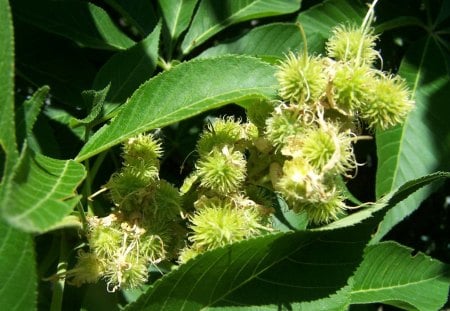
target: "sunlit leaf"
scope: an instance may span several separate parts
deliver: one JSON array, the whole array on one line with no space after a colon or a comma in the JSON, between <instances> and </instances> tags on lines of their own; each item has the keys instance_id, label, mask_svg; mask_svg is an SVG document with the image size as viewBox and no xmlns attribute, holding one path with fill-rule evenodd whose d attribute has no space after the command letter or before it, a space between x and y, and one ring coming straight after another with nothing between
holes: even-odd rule
<instances>
[{"instance_id":1,"label":"sunlit leaf","mask_svg":"<svg viewBox=\"0 0 450 311\"><path fill-rule=\"evenodd\" d=\"M411 250L394 242L386 242L371 246L366 250L363 262L355 273L351 296L351 303L356 304L378 302L383 302L401 307L408 306L408 309L427 310L439 310L446 303L450 280L450 267L421 253L413 256Z\"/></svg>"},{"instance_id":2,"label":"sunlit leaf","mask_svg":"<svg viewBox=\"0 0 450 311\"><path fill-rule=\"evenodd\" d=\"M12 19L8 0L0 0L0 8L0 38L0 96L1 100L0 109L0 155L5 154L5 163L0 163L3 167L0 168L0 176L9 176L15 163L18 158L18 154L16 142L14 119L14 41ZM5 181L0 177L0 187ZM1 195L1 186L0 193Z\"/></svg>"},{"instance_id":3,"label":"sunlit leaf","mask_svg":"<svg viewBox=\"0 0 450 311\"><path fill-rule=\"evenodd\" d=\"M145 83L134 93L111 123L103 127L95 133L79 153L76 161L81 161L109 148L134 135L188 118L210 109L219 107L225 104L253 98L275 97L277 84L274 76L275 68L254 58L238 56L225 56L223 57L190 61L179 65L168 71L153 78Z\"/></svg>"},{"instance_id":4,"label":"sunlit leaf","mask_svg":"<svg viewBox=\"0 0 450 311\"><path fill-rule=\"evenodd\" d=\"M85 171L82 165L72 160L60 160L54 159L35 153L27 149L22 152L19 164L15 169L13 177L5 186L4 198L1 202L1 213L8 223L24 231L31 232L44 232L58 223L71 212L80 198L74 191L85 177Z\"/></svg>"}]
</instances>

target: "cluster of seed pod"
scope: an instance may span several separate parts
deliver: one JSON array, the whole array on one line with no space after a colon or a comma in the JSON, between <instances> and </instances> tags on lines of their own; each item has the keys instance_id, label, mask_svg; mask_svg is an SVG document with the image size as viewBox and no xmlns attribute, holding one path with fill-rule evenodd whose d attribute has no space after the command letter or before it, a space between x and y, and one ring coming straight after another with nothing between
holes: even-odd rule
<instances>
[{"instance_id":1,"label":"cluster of seed pod","mask_svg":"<svg viewBox=\"0 0 450 311\"><path fill-rule=\"evenodd\" d=\"M123 149L123 166L120 171L112 175L105 187L109 191L111 199L115 206L114 212L106 217L100 218L94 216L88 217L87 239L89 247L88 251L80 250L77 265L69 272L72 277L72 283L78 285L95 282L101 278L105 280L109 291L114 291L120 288L133 288L143 284L147 281L149 265L158 263L165 259L173 258L177 254L180 228L181 214L181 197L178 190L166 181L159 178L159 161L162 151L159 141L151 135L140 135L125 141Z\"/></svg>"},{"instance_id":2,"label":"cluster of seed pod","mask_svg":"<svg viewBox=\"0 0 450 311\"><path fill-rule=\"evenodd\" d=\"M73 283L80 284L104 278L110 290L135 287L146 282L148 265L155 264L165 259L176 259L183 263L203 252L266 233L272 231L273 199L267 193L278 194L294 212L304 213L312 226L327 223L344 215L347 207L342 178L355 174L357 165L352 145L360 138L359 125L364 123L370 131L383 130L403 122L413 105L406 84L400 77L385 73L373 66L381 58L375 48L376 38L370 25L373 15L373 7L360 27L346 25L336 27L326 44L326 56L308 55L306 46L300 54L290 53L278 66L279 100L275 102L257 102L248 106L246 123L230 117L214 119L201 134L196 147L197 160L193 171L185 180L180 191L159 177L159 158L162 154L160 143L151 135L140 135L127 141L123 149L124 167L112 176L105 186L115 206L114 212L105 218L89 217L87 237L89 250L80 252L77 265L71 272ZM180 226L187 218L187 229Z\"/></svg>"}]
</instances>

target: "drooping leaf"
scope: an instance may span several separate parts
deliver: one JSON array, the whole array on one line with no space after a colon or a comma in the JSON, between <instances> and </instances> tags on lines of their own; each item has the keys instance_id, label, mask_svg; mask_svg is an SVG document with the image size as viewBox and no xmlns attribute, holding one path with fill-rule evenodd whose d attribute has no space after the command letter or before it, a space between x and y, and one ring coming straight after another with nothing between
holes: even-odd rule
<instances>
[{"instance_id":1,"label":"drooping leaf","mask_svg":"<svg viewBox=\"0 0 450 311\"><path fill-rule=\"evenodd\" d=\"M248 20L291 13L297 11L300 7L300 0L290 0L286 1L280 0L268 0L224 1L202 0L194 17L191 25L182 43L181 49L184 54L188 54L193 49L198 46L217 33L231 25Z\"/></svg>"},{"instance_id":2,"label":"drooping leaf","mask_svg":"<svg viewBox=\"0 0 450 311\"><path fill-rule=\"evenodd\" d=\"M90 112L85 118L81 119L74 119L71 124L89 124L93 122L97 118L98 118L102 110L105 100L110 88L110 83L106 87L101 90L97 91L93 90L88 90L83 92L82 95L85 100L90 108Z\"/></svg>"},{"instance_id":3,"label":"drooping leaf","mask_svg":"<svg viewBox=\"0 0 450 311\"><path fill-rule=\"evenodd\" d=\"M361 222L366 219L374 216L378 213L377 217L381 217L378 212L382 210L387 210L387 214L394 213L396 209L401 207L401 203L405 201L410 197L415 195L418 191L434 182L440 181L450 177L450 172L437 172L408 181L393 191L381 198L376 203L368 205L370 206L361 209L361 210L334 222L319 229L320 230L326 230L354 225ZM370 243L374 243L373 239Z\"/></svg>"},{"instance_id":4,"label":"drooping leaf","mask_svg":"<svg viewBox=\"0 0 450 311\"><path fill-rule=\"evenodd\" d=\"M46 98L50 90L48 86L44 86L39 89L17 109L17 117L19 118L16 123L17 129L18 142L21 143L28 137L30 137L34 125L40 112Z\"/></svg>"},{"instance_id":5,"label":"drooping leaf","mask_svg":"<svg viewBox=\"0 0 450 311\"><path fill-rule=\"evenodd\" d=\"M72 160L61 160L53 159L37 153L25 148L21 155L18 166L15 167L14 175L5 186L4 197L1 203L1 211L4 218L11 225L21 230L29 232L44 232L59 222L72 211L76 203L78 203L80 196L75 194L75 190L84 178L86 173L82 165Z\"/></svg>"},{"instance_id":6,"label":"drooping leaf","mask_svg":"<svg viewBox=\"0 0 450 311\"><path fill-rule=\"evenodd\" d=\"M346 285L348 278L360 259L362 248L365 244L360 235L355 236L354 227L326 232L312 232L304 231L275 234L249 240L205 253L192 260L165 276L126 310L197 310L217 306L284 304L297 301L309 301L327 297Z\"/></svg>"},{"instance_id":7,"label":"drooping leaf","mask_svg":"<svg viewBox=\"0 0 450 311\"><path fill-rule=\"evenodd\" d=\"M158 22L156 15L156 13L151 1L139 1L117 0L105 0L110 5L120 14L125 17L127 21L133 25L137 29L141 36L146 37L152 30Z\"/></svg>"},{"instance_id":8,"label":"drooping leaf","mask_svg":"<svg viewBox=\"0 0 450 311\"><path fill-rule=\"evenodd\" d=\"M98 90L103 89L106 85L111 84L110 91L106 98L107 102L112 103L122 103L144 82L150 78L156 67L158 56L158 49L161 26L159 23L155 28L152 33L148 35L145 39L127 50L118 53L111 57L101 68L97 74L94 81L93 87Z\"/></svg>"},{"instance_id":9,"label":"drooping leaf","mask_svg":"<svg viewBox=\"0 0 450 311\"><path fill-rule=\"evenodd\" d=\"M297 25L290 23L275 23L264 25L253 29L242 37L232 42L219 45L208 49L199 55L200 58L228 54L246 54L261 58L268 61L272 61L282 58L290 51L299 51L303 48L303 44L300 32ZM314 52L318 53L324 50L324 38L315 33L307 33L307 44L309 52Z\"/></svg>"},{"instance_id":10,"label":"drooping leaf","mask_svg":"<svg viewBox=\"0 0 450 311\"><path fill-rule=\"evenodd\" d=\"M179 37L181 33L187 29L191 20L195 6L198 0L159 0L158 2L161 9L165 24L168 29L169 34L172 40L174 41Z\"/></svg>"},{"instance_id":11,"label":"drooping leaf","mask_svg":"<svg viewBox=\"0 0 450 311\"><path fill-rule=\"evenodd\" d=\"M329 225L319 229L273 234L234 244L202 254L165 276L135 302L125 310L192 310L203 309L217 306L221 307L255 305L280 305L324 299L320 303L326 303L326 298L347 285L347 275L360 261L360 247L364 247L369 240L374 229L385 212L420 187L437 180L450 177L450 172L440 172L411 181L389 194L386 199L377 203L377 210L366 214L357 221ZM348 302L345 294L333 296L336 302L335 306L344 308ZM347 217L352 218L354 214Z\"/></svg>"},{"instance_id":12,"label":"drooping leaf","mask_svg":"<svg viewBox=\"0 0 450 311\"><path fill-rule=\"evenodd\" d=\"M0 256L2 260L0 267L0 305L3 310L36 310L37 294L37 280L35 264L34 247L32 237L28 234L20 231L10 226L0 219Z\"/></svg>"},{"instance_id":13,"label":"drooping leaf","mask_svg":"<svg viewBox=\"0 0 450 311\"><path fill-rule=\"evenodd\" d=\"M0 65L0 96L1 100L0 109L0 155L5 155L5 162L0 164L0 176L9 176L16 161L19 155L17 149L14 120L14 37L11 13L8 0L1 0L0 3ZM0 187L3 183L5 178L0 178ZM0 193L1 195L1 186Z\"/></svg>"},{"instance_id":14,"label":"drooping leaf","mask_svg":"<svg viewBox=\"0 0 450 311\"><path fill-rule=\"evenodd\" d=\"M49 0L41 1L14 0L12 5L15 16L22 21L32 24L45 30L62 36L72 40L82 46L86 47L111 50L126 49L135 43L119 30L105 11L101 8L89 2L77 1L53 1Z\"/></svg>"},{"instance_id":15,"label":"drooping leaf","mask_svg":"<svg viewBox=\"0 0 450 311\"><path fill-rule=\"evenodd\" d=\"M404 125L385 131L376 133L378 163L376 187L377 198L407 181L438 170L448 170L450 166L450 124L447 117L450 113L450 108L446 100L450 95L450 79L446 64L450 63L450 57L441 49L436 41L430 36L411 47L401 64L399 75L405 78L412 92L415 103L415 108L409 115ZM374 237L374 241L378 241L395 225L415 210L426 197L430 194L431 188L424 188L400 204L398 208L388 213L380 226L378 233Z\"/></svg>"},{"instance_id":16,"label":"drooping leaf","mask_svg":"<svg viewBox=\"0 0 450 311\"><path fill-rule=\"evenodd\" d=\"M274 76L275 68L254 58L238 56L225 56L223 57L190 61L179 65L170 70L159 75L143 84L131 97L117 116L112 120L111 124L105 126L95 133L79 153L76 160L81 161L113 146L130 137L139 133L160 127L191 117L207 110L219 107L225 104L253 98L273 98L276 93L275 89L277 84Z\"/></svg>"},{"instance_id":17,"label":"drooping leaf","mask_svg":"<svg viewBox=\"0 0 450 311\"><path fill-rule=\"evenodd\" d=\"M411 250L394 242L384 242L368 247L365 253L363 262L355 273L351 296L351 303L356 304L382 302L397 306L406 306L419 310L440 310L447 300L450 281L450 267L422 253L412 256Z\"/></svg>"},{"instance_id":18,"label":"drooping leaf","mask_svg":"<svg viewBox=\"0 0 450 311\"><path fill-rule=\"evenodd\" d=\"M300 13L297 19L303 27L306 34L313 33L324 38L324 40L330 36L332 28L339 24L351 22L360 25L367 11L367 7L362 6L359 1L343 0L328 0L313 7L304 12Z\"/></svg>"}]
</instances>

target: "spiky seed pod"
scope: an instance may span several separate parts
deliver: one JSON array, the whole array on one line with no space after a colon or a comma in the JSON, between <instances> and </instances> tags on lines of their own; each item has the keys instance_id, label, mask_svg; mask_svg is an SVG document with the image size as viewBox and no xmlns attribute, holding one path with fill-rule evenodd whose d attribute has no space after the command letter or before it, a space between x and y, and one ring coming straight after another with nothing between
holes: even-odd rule
<instances>
[{"instance_id":1,"label":"spiky seed pod","mask_svg":"<svg viewBox=\"0 0 450 311\"><path fill-rule=\"evenodd\" d=\"M313 169L322 174L326 172L337 174L344 174L351 170L356 168L356 161L353 150L352 143L354 136L349 130L341 132L336 124L323 122L320 126L308 128L303 134L295 136L288 140L285 147L282 149L282 153L288 156L297 157L302 157L311 165Z\"/></svg>"},{"instance_id":2,"label":"spiky seed pod","mask_svg":"<svg viewBox=\"0 0 450 311\"><path fill-rule=\"evenodd\" d=\"M89 231L88 238L89 244L94 253L101 257L107 258L113 256L121 245L123 240L123 234L118 226L114 225L108 226L100 225L98 226L91 226Z\"/></svg>"},{"instance_id":3,"label":"spiky seed pod","mask_svg":"<svg viewBox=\"0 0 450 311\"><path fill-rule=\"evenodd\" d=\"M68 276L70 276L70 283L76 286L80 286L85 283L96 283L100 278L103 274L105 266L100 259L95 253L87 252L80 250L77 257L77 262L75 266L72 270L68 271Z\"/></svg>"},{"instance_id":4,"label":"spiky seed pod","mask_svg":"<svg viewBox=\"0 0 450 311\"><path fill-rule=\"evenodd\" d=\"M217 198L204 199L194 215L190 218L193 232L189 239L193 244L193 249L200 249L204 251L227 245L257 235L261 226L259 223L259 214L255 209L249 208L234 208L232 202Z\"/></svg>"},{"instance_id":5,"label":"spiky seed pod","mask_svg":"<svg viewBox=\"0 0 450 311\"><path fill-rule=\"evenodd\" d=\"M148 186L158 178L158 172L156 169L151 175L137 174L135 171L128 168L124 168L119 172L112 175L105 187L109 189L110 197L114 204L124 211L128 211L130 212L139 208L139 206L152 188ZM147 170L148 174L151 171Z\"/></svg>"},{"instance_id":6,"label":"spiky seed pod","mask_svg":"<svg viewBox=\"0 0 450 311\"><path fill-rule=\"evenodd\" d=\"M274 145L276 149L280 149L286 142L288 138L304 131L304 126L300 120L296 112L292 110L288 109L285 106L281 105L275 109L270 118L266 119L266 125L265 134L268 140Z\"/></svg>"},{"instance_id":7,"label":"spiky seed pod","mask_svg":"<svg viewBox=\"0 0 450 311\"><path fill-rule=\"evenodd\" d=\"M145 163L147 165L152 165L159 168L159 162L158 158L162 156L162 149L160 140L155 139L153 135L149 134L140 134L137 136L129 139L124 143L123 148L123 157L125 166L138 167L142 165L141 163Z\"/></svg>"},{"instance_id":8,"label":"spiky seed pod","mask_svg":"<svg viewBox=\"0 0 450 311\"><path fill-rule=\"evenodd\" d=\"M345 213L346 206L344 202L344 198L337 189L329 188L326 196L322 200L318 201L311 202L306 200L296 201L293 205L294 210L298 212L306 212L307 217L310 223L317 224L329 223L330 222L336 220Z\"/></svg>"},{"instance_id":9,"label":"spiky seed pod","mask_svg":"<svg viewBox=\"0 0 450 311\"><path fill-rule=\"evenodd\" d=\"M148 217L157 218L160 222L174 221L179 218L181 210L181 197L179 191L171 184L164 180L159 180L155 186L153 198L150 201L144 214Z\"/></svg>"},{"instance_id":10,"label":"spiky seed pod","mask_svg":"<svg viewBox=\"0 0 450 311\"><path fill-rule=\"evenodd\" d=\"M377 36L373 34L373 30L365 30L358 26L352 25L339 25L332 30L332 35L328 40L326 44L326 48L328 56L335 59L335 60L347 62L355 62L358 64L367 64L369 67L380 54L374 49L376 44Z\"/></svg>"},{"instance_id":11,"label":"spiky seed pod","mask_svg":"<svg viewBox=\"0 0 450 311\"><path fill-rule=\"evenodd\" d=\"M276 184L275 189L285 198L289 201L308 200L318 200L325 190L322 181L322 176L316 172L312 166L302 157L297 157L290 160L285 160L282 170L283 174Z\"/></svg>"},{"instance_id":12,"label":"spiky seed pod","mask_svg":"<svg viewBox=\"0 0 450 311\"><path fill-rule=\"evenodd\" d=\"M327 78L324 69L324 64L321 58L308 56L304 53L296 55L294 53L290 52L282 63L279 64L276 76L280 85L279 94L282 99L291 103L297 103L302 108L308 108L308 103L314 103L318 101L320 97L324 94L327 83Z\"/></svg>"},{"instance_id":13,"label":"spiky seed pod","mask_svg":"<svg viewBox=\"0 0 450 311\"><path fill-rule=\"evenodd\" d=\"M374 84L372 90L368 95L369 99L366 105L360 107L362 119L366 121L371 129L374 130L379 128L383 130L404 122L408 114L413 108L413 102L410 98L410 93L404 80L400 76L385 75L381 75Z\"/></svg>"},{"instance_id":14,"label":"spiky seed pod","mask_svg":"<svg viewBox=\"0 0 450 311\"><path fill-rule=\"evenodd\" d=\"M198 250L194 249L191 247L186 247L181 250L178 258L178 262L181 264L185 263L191 259L195 258L196 256L200 254L200 253Z\"/></svg>"},{"instance_id":15,"label":"spiky seed pod","mask_svg":"<svg viewBox=\"0 0 450 311\"><path fill-rule=\"evenodd\" d=\"M234 150L226 146L221 149L214 148L208 155L206 155L199 160L196 165L197 173L200 179L200 185L206 188L217 192L221 194L228 194L239 190L246 177L246 161L243 153Z\"/></svg>"},{"instance_id":16,"label":"spiky seed pod","mask_svg":"<svg viewBox=\"0 0 450 311\"><path fill-rule=\"evenodd\" d=\"M246 138L247 136L244 128L240 122L236 121L233 117L223 119L221 118L217 118L212 121L201 135L197 143L197 150L200 156L206 155L212 151L215 148L221 149L225 146L233 146L239 141Z\"/></svg>"},{"instance_id":17,"label":"spiky seed pod","mask_svg":"<svg viewBox=\"0 0 450 311\"><path fill-rule=\"evenodd\" d=\"M354 63L335 63L333 67L331 95L330 93L329 96L331 107L337 110L341 113L347 116L354 116L358 110L367 100L367 94L370 93L371 89L376 81L372 69L367 66L361 66Z\"/></svg>"},{"instance_id":18,"label":"spiky seed pod","mask_svg":"<svg viewBox=\"0 0 450 311\"><path fill-rule=\"evenodd\" d=\"M107 282L107 290L110 292L114 292L121 288L126 289L135 288L142 285L147 281L148 275L148 269L146 259L137 257L136 254L130 253L121 253L114 257L107 261L107 269L105 272L105 278Z\"/></svg>"}]
</instances>

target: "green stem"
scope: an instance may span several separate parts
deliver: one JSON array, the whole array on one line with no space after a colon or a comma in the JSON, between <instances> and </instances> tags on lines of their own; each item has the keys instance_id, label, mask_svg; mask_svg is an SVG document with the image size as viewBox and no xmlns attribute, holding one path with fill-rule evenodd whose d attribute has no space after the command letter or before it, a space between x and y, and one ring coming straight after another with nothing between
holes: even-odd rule
<instances>
[{"instance_id":1,"label":"green stem","mask_svg":"<svg viewBox=\"0 0 450 311\"><path fill-rule=\"evenodd\" d=\"M50 307L50 311L61 311L62 309L63 296L65 284L65 278L61 276L54 284L52 298ZM59 260L57 270L57 275L64 275L67 270L67 266L68 248L67 246L64 232L62 232L61 235Z\"/></svg>"}]
</instances>

